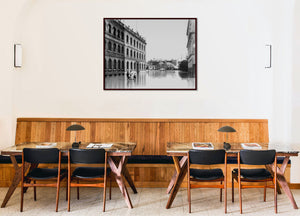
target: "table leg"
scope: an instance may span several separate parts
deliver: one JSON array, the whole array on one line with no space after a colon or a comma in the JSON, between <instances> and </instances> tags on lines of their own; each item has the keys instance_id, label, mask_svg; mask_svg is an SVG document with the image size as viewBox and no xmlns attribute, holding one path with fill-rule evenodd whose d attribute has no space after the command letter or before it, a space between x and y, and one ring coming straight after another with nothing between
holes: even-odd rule
<instances>
[{"instance_id":1,"label":"table leg","mask_svg":"<svg viewBox=\"0 0 300 216\"><path fill-rule=\"evenodd\" d=\"M278 184L278 179L276 183L277 185L277 192L278 194L282 194L279 183ZM267 165L266 166L267 170L273 174L273 171L271 166Z\"/></svg>"},{"instance_id":2,"label":"table leg","mask_svg":"<svg viewBox=\"0 0 300 216\"><path fill-rule=\"evenodd\" d=\"M285 171L289 161L290 156L285 156L285 157L282 164L280 168L278 166L277 169L277 181L281 187L284 192L290 200L290 201L292 204L294 209L298 209L298 207L291 191L285 177L284 176ZM274 170L274 166L272 164L271 168L269 165L269 170Z\"/></svg>"},{"instance_id":3,"label":"table leg","mask_svg":"<svg viewBox=\"0 0 300 216\"><path fill-rule=\"evenodd\" d=\"M29 172L33 169L38 167L38 163L33 163L30 165ZM24 187L24 193L26 193L28 189L28 187ZM32 180L28 179L24 181L27 183L30 183L31 181ZM27 170L26 168L25 170Z\"/></svg>"},{"instance_id":4,"label":"table leg","mask_svg":"<svg viewBox=\"0 0 300 216\"><path fill-rule=\"evenodd\" d=\"M173 156L173 158L176 170L176 177L172 187L172 190L170 194L166 207L168 210L171 206L174 200L182 182L187 172L187 156L184 156L179 163L178 157ZM173 177L172 180L170 181L173 181Z\"/></svg>"},{"instance_id":5,"label":"table leg","mask_svg":"<svg viewBox=\"0 0 300 216\"><path fill-rule=\"evenodd\" d=\"M126 166L126 164L123 168L123 174L125 178L132 190L133 190L134 194L138 193L137 192L136 188L132 179Z\"/></svg>"},{"instance_id":6,"label":"table leg","mask_svg":"<svg viewBox=\"0 0 300 216\"><path fill-rule=\"evenodd\" d=\"M127 157L126 156L118 157L120 158L108 156L108 162L110 166L112 172L123 196L128 206L128 208L133 208L128 192L122 175L124 167L125 167L127 161Z\"/></svg>"},{"instance_id":7,"label":"table leg","mask_svg":"<svg viewBox=\"0 0 300 216\"><path fill-rule=\"evenodd\" d=\"M174 172L174 173L167 189L167 193L168 195L171 191L175 183L177 177L177 173L176 168ZM181 168L184 164L185 162L186 164L187 157L185 156L184 158L183 156L179 163L179 164ZM174 161L174 156L173 159ZM176 160L178 160L177 158Z\"/></svg>"},{"instance_id":8,"label":"table leg","mask_svg":"<svg viewBox=\"0 0 300 216\"><path fill-rule=\"evenodd\" d=\"M284 176L285 171L289 161L290 156L286 156L280 168L278 166L277 169L277 180L280 185L282 189L288 197L290 200L292 204L294 209L298 209L298 207L292 193L286 180Z\"/></svg>"},{"instance_id":9,"label":"table leg","mask_svg":"<svg viewBox=\"0 0 300 216\"><path fill-rule=\"evenodd\" d=\"M22 178L22 166L19 166L14 155L12 155L10 156L13 166L14 166L15 174L12 183L9 188L4 199L2 203L1 208L4 208L12 195L20 182ZM25 163L25 172L30 166L30 164L29 163Z\"/></svg>"}]
</instances>

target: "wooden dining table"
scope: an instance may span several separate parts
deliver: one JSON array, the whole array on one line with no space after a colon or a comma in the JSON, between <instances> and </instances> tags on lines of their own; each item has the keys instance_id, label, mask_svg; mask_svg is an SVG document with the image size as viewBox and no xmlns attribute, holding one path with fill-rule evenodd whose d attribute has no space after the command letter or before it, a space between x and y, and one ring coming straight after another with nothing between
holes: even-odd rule
<instances>
[{"instance_id":1,"label":"wooden dining table","mask_svg":"<svg viewBox=\"0 0 300 216\"><path fill-rule=\"evenodd\" d=\"M105 149L108 153L108 162L114 177L123 196L128 207L129 208L133 208L127 189L124 179L127 181L134 193L137 193L134 183L132 179L126 166L128 157L131 156L136 146L136 143L124 142L113 142L111 147ZM1 155L10 156L15 172L13 180L10 186L2 203L1 208L4 208L17 187L21 180L21 176L22 166L17 163L16 156L21 155L24 148L36 148L45 144L50 144L52 143L40 142L28 142L9 147L1 150ZM68 142L57 142L54 147L57 148L62 152L62 156L68 156L68 150L72 147L72 143ZM85 149L89 143L81 143L79 149ZM25 171L33 167L30 166L37 166L25 163Z\"/></svg>"},{"instance_id":2,"label":"wooden dining table","mask_svg":"<svg viewBox=\"0 0 300 216\"><path fill-rule=\"evenodd\" d=\"M172 178L167 189L167 193L170 194L166 207L168 209L170 208L182 183L185 176L187 172L187 165L188 153L191 148L193 150L192 143L185 143L174 142L170 143L167 143L167 148L166 152L168 156L172 156L174 162L175 170ZM287 166L289 162L290 156L298 156L299 151L295 147L291 145L273 144L260 143L262 150L275 149L278 157L284 157L283 162L280 167L277 167L277 184L279 184L281 188L287 196L292 204L294 209L298 209L298 207L284 175ZM242 148L240 143L231 143L231 149L226 151L228 157L236 158L239 152ZM215 149L223 149L223 143L213 143ZM272 166L267 166L268 170L272 171ZM281 193L280 188L278 187L278 193Z\"/></svg>"}]
</instances>

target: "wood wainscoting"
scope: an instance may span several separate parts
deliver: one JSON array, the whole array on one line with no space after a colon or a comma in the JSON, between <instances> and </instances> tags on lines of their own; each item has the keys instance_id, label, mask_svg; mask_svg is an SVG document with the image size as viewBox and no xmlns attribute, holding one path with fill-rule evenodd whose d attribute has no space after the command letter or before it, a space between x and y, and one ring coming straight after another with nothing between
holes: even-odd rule
<instances>
[{"instance_id":1,"label":"wood wainscoting","mask_svg":"<svg viewBox=\"0 0 300 216\"><path fill-rule=\"evenodd\" d=\"M77 141L88 142L133 142L138 143L133 155L166 155L166 148L167 142L224 142L227 134L216 131L221 127L227 125L231 126L236 129L237 133L228 133L228 142L246 142L269 143L268 120L264 119L109 119L87 118L17 118L16 138L15 143L17 145L24 142L59 142L57 141L73 142L75 137L74 132L66 131L67 127L73 124L79 124L86 128L85 130L77 132ZM174 165L170 164L128 164L129 171L137 187L166 187L168 184L174 172ZM11 164L0 164L1 175L0 180L0 186L8 186L14 174L13 169ZM229 172L237 165L233 164L229 166Z\"/></svg>"}]
</instances>

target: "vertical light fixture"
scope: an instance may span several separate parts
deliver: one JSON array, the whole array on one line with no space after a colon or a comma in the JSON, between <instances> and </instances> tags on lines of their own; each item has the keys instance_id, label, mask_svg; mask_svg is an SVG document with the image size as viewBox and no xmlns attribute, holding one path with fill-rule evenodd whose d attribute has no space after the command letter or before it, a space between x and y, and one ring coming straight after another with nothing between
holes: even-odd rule
<instances>
[{"instance_id":1,"label":"vertical light fixture","mask_svg":"<svg viewBox=\"0 0 300 216\"><path fill-rule=\"evenodd\" d=\"M21 67L22 65L22 48L21 44L14 44L14 67Z\"/></svg>"},{"instance_id":2,"label":"vertical light fixture","mask_svg":"<svg viewBox=\"0 0 300 216\"><path fill-rule=\"evenodd\" d=\"M267 49L268 62L265 64L268 64L264 67L267 69L267 68L271 68L272 66L272 45L270 44L266 44L268 45L265 45Z\"/></svg>"}]
</instances>

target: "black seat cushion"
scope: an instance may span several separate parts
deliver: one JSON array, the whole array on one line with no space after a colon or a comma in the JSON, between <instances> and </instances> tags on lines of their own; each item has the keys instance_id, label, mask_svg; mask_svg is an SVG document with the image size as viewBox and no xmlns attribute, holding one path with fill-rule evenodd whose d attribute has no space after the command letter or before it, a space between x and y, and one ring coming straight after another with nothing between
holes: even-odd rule
<instances>
[{"instance_id":1,"label":"black seat cushion","mask_svg":"<svg viewBox=\"0 0 300 216\"><path fill-rule=\"evenodd\" d=\"M222 178L224 177L222 169L190 169L190 176L193 178L200 180L213 180L217 179Z\"/></svg>"},{"instance_id":2,"label":"black seat cushion","mask_svg":"<svg viewBox=\"0 0 300 216\"><path fill-rule=\"evenodd\" d=\"M172 157L164 155L133 155L129 157L128 158L128 162L129 164L133 164L137 163L139 164L143 163L144 164L173 164L173 161ZM0 155L0 164L6 164L11 163L11 160L9 156L4 156ZM237 158L233 157L228 157L227 160L227 164L237 164ZM67 164L68 162L68 157L66 156L62 156L61 161L62 164ZM282 164L283 162L284 157L277 157L277 164ZM22 156L17 154L16 159L18 163L22 163ZM289 165L291 163L290 159L289 161Z\"/></svg>"},{"instance_id":3,"label":"black seat cushion","mask_svg":"<svg viewBox=\"0 0 300 216\"><path fill-rule=\"evenodd\" d=\"M262 180L270 178L272 178L272 175L268 170L264 169L241 169L241 177L246 179L253 180ZM238 174L238 169L234 169L232 172L236 174Z\"/></svg>"},{"instance_id":4,"label":"black seat cushion","mask_svg":"<svg viewBox=\"0 0 300 216\"><path fill-rule=\"evenodd\" d=\"M72 176L72 177L83 178L100 178L104 177L104 167L78 167L73 171ZM111 173L110 172L110 168L107 168L107 174Z\"/></svg>"},{"instance_id":5,"label":"black seat cushion","mask_svg":"<svg viewBox=\"0 0 300 216\"><path fill-rule=\"evenodd\" d=\"M47 168L35 168L29 172L26 177L28 177L33 179L42 180L48 179L55 178L58 176L58 168L49 169ZM67 171L66 169L61 169L61 175L68 172Z\"/></svg>"},{"instance_id":6,"label":"black seat cushion","mask_svg":"<svg viewBox=\"0 0 300 216\"><path fill-rule=\"evenodd\" d=\"M164 155L133 155L129 157L128 158L128 164L172 164L174 163L172 157Z\"/></svg>"}]
</instances>

